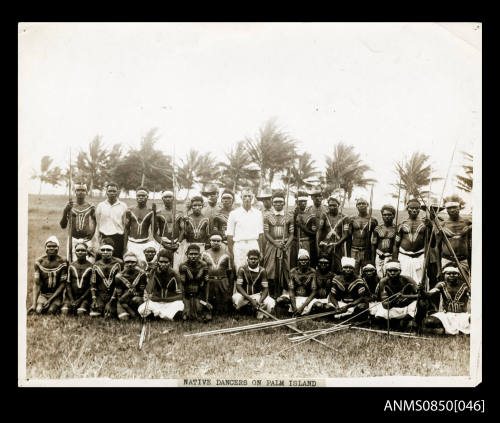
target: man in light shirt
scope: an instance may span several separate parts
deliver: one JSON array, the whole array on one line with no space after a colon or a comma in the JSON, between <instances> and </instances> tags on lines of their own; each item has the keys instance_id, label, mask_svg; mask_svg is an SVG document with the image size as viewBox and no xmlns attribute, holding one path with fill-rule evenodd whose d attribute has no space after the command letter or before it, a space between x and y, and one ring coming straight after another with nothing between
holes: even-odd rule
<instances>
[{"instance_id":1,"label":"man in light shirt","mask_svg":"<svg viewBox=\"0 0 500 423\"><path fill-rule=\"evenodd\" d=\"M103 238L111 238L114 242L114 249L113 256L121 259L123 257L124 241L124 217L127 209L127 205L119 200L118 197L119 193L117 184L113 182L109 182L106 187L106 194L108 199L98 204L95 211L99 241L100 244Z\"/></svg>"},{"instance_id":2,"label":"man in light shirt","mask_svg":"<svg viewBox=\"0 0 500 423\"><path fill-rule=\"evenodd\" d=\"M235 265L235 270L246 264L246 257L249 250L256 249L262 252L263 228L263 217L261 212L251 206L253 198L253 194L250 189L244 189L241 194L242 202L242 206L230 212L229 214L226 232L229 253Z\"/></svg>"}]
</instances>

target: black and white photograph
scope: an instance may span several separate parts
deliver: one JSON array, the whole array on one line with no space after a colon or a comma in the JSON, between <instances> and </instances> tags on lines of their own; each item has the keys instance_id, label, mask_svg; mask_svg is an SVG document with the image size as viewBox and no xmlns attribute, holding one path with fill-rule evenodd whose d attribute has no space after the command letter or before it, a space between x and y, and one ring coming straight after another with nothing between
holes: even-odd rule
<instances>
[{"instance_id":1,"label":"black and white photograph","mask_svg":"<svg viewBox=\"0 0 500 423\"><path fill-rule=\"evenodd\" d=\"M472 22L18 22L18 386L23 387L391 387L475 387L482 382L482 23Z\"/></svg>"}]
</instances>

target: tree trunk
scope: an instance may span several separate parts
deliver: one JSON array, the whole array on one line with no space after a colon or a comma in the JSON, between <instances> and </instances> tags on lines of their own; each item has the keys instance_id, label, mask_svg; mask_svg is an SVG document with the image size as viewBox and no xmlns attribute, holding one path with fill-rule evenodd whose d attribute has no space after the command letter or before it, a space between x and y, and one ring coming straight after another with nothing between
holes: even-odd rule
<instances>
[{"instance_id":1,"label":"tree trunk","mask_svg":"<svg viewBox=\"0 0 500 423\"><path fill-rule=\"evenodd\" d=\"M40 179L39 194L40 195L41 195L42 185L42 180Z\"/></svg>"},{"instance_id":2,"label":"tree trunk","mask_svg":"<svg viewBox=\"0 0 500 423\"><path fill-rule=\"evenodd\" d=\"M145 185L144 184L145 178L145 174L146 173L142 172L141 186Z\"/></svg>"},{"instance_id":3,"label":"tree trunk","mask_svg":"<svg viewBox=\"0 0 500 423\"><path fill-rule=\"evenodd\" d=\"M234 180L233 183L233 194L237 193L236 192L236 180Z\"/></svg>"},{"instance_id":4,"label":"tree trunk","mask_svg":"<svg viewBox=\"0 0 500 423\"><path fill-rule=\"evenodd\" d=\"M91 175L90 183L89 192L89 196L91 197L93 196L93 192L94 182L93 178Z\"/></svg>"}]
</instances>

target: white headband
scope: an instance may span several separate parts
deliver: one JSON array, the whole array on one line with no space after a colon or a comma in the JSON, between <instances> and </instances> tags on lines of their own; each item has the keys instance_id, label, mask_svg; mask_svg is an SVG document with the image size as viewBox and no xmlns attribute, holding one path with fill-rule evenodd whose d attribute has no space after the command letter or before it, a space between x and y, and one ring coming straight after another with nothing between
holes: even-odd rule
<instances>
[{"instance_id":1,"label":"white headband","mask_svg":"<svg viewBox=\"0 0 500 423\"><path fill-rule=\"evenodd\" d=\"M285 202L285 199L283 197L277 196L275 197L274 197L272 201L273 201L273 202L277 200Z\"/></svg>"},{"instance_id":2,"label":"white headband","mask_svg":"<svg viewBox=\"0 0 500 423\"><path fill-rule=\"evenodd\" d=\"M222 241L222 237L220 236L221 235L215 234L211 236L210 239L211 240L215 240Z\"/></svg>"},{"instance_id":3,"label":"white headband","mask_svg":"<svg viewBox=\"0 0 500 423\"><path fill-rule=\"evenodd\" d=\"M348 266L355 267L355 259L350 257L342 257L341 262L341 266L343 267Z\"/></svg>"},{"instance_id":4,"label":"white headband","mask_svg":"<svg viewBox=\"0 0 500 423\"><path fill-rule=\"evenodd\" d=\"M401 269L401 267L400 263L396 262L389 262L385 264L385 270L390 270L394 269L399 270Z\"/></svg>"},{"instance_id":5,"label":"white headband","mask_svg":"<svg viewBox=\"0 0 500 423\"><path fill-rule=\"evenodd\" d=\"M168 190L166 190L162 192L162 197L164 197L168 195L173 196L173 192Z\"/></svg>"},{"instance_id":6,"label":"white headband","mask_svg":"<svg viewBox=\"0 0 500 423\"><path fill-rule=\"evenodd\" d=\"M308 197L306 196L299 196L297 199L297 201L307 201L308 199Z\"/></svg>"},{"instance_id":7,"label":"white headband","mask_svg":"<svg viewBox=\"0 0 500 423\"><path fill-rule=\"evenodd\" d=\"M87 191L87 187L86 184L75 184L74 188L76 192L77 189L85 189L85 191Z\"/></svg>"},{"instance_id":8,"label":"white headband","mask_svg":"<svg viewBox=\"0 0 500 423\"><path fill-rule=\"evenodd\" d=\"M445 208L454 207L458 207L460 206L459 202L446 202L445 204Z\"/></svg>"},{"instance_id":9,"label":"white headband","mask_svg":"<svg viewBox=\"0 0 500 423\"><path fill-rule=\"evenodd\" d=\"M306 249L299 249L298 255L298 259L305 257L308 259L311 257Z\"/></svg>"},{"instance_id":10,"label":"white headband","mask_svg":"<svg viewBox=\"0 0 500 423\"><path fill-rule=\"evenodd\" d=\"M114 250L114 247L108 244L104 244L100 247L101 251L103 248L108 248L109 250L109 248L113 250Z\"/></svg>"},{"instance_id":11,"label":"white headband","mask_svg":"<svg viewBox=\"0 0 500 423\"><path fill-rule=\"evenodd\" d=\"M372 265L372 264L368 264L364 266L363 269L364 270L366 270L371 269L376 270L375 266Z\"/></svg>"},{"instance_id":12,"label":"white headband","mask_svg":"<svg viewBox=\"0 0 500 423\"><path fill-rule=\"evenodd\" d=\"M234 198L232 194L228 193L223 193L225 194L222 194L221 198L226 198L228 197L233 199Z\"/></svg>"},{"instance_id":13,"label":"white headband","mask_svg":"<svg viewBox=\"0 0 500 423\"><path fill-rule=\"evenodd\" d=\"M449 273L453 272L460 273L458 268L449 266L444 269L443 269L442 273L445 274L445 273Z\"/></svg>"},{"instance_id":14,"label":"white headband","mask_svg":"<svg viewBox=\"0 0 500 423\"><path fill-rule=\"evenodd\" d=\"M141 189L137 191L136 190L136 195L141 194L139 193L144 193L145 195L149 195L149 193L145 190Z\"/></svg>"},{"instance_id":15,"label":"white headband","mask_svg":"<svg viewBox=\"0 0 500 423\"><path fill-rule=\"evenodd\" d=\"M59 248L59 244L60 245L58 240L57 237L52 235L53 236L51 236L45 241L45 245L50 242L56 243Z\"/></svg>"}]
</instances>

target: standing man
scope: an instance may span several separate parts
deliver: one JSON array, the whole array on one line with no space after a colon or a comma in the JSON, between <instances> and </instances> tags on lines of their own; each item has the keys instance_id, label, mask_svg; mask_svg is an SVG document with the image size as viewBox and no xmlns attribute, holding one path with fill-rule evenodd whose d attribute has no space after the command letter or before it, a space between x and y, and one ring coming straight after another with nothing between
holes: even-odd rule
<instances>
[{"instance_id":1,"label":"standing man","mask_svg":"<svg viewBox=\"0 0 500 423\"><path fill-rule=\"evenodd\" d=\"M218 197L218 190L217 186L213 184L209 184L206 189L206 190L201 192L202 196L207 197L207 203L202 209L201 213L204 217L208 218L209 224L209 233L212 233L213 219L219 212L221 208L217 203Z\"/></svg>"},{"instance_id":2,"label":"standing man","mask_svg":"<svg viewBox=\"0 0 500 423\"><path fill-rule=\"evenodd\" d=\"M60 307L62 302L62 293L65 287L67 278L67 261L58 255L59 247L59 240L54 236L50 236L45 243L45 250L46 254L35 261L34 268L34 279L33 288L32 305L27 313L34 312L40 314L46 311L50 314L56 314Z\"/></svg>"},{"instance_id":3,"label":"standing man","mask_svg":"<svg viewBox=\"0 0 500 423\"><path fill-rule=\"evenodd\" d=\"M293 215L285 216L284 206L285 204L285 193L281 192L276 192L272 200L273 208L264 215L264 235L266 240L263 264L266 270L269 284L270 295L275 298L282 294L286 290L290 267L290 247L293 240Z\"/></svg>"},{"instance_id":4,"label":"standing man","mask_svg":"<svg viewBox=\"0 0 500 423\"><path fill-rule=\"evenodd\" d=\"M60 226L62 229L66 229L71 215L72 243L72 261L77 260L75 250L76 244L84 242L90 249L90 243L94 236L96 228L96 224L95 207L86 201L87 189L86 185L82 183L77 183L74 188L76 199L76 206L71 198L64 209L62 218L60 222ZM89 261L94 262L95 260L95 253L88 248L87 252L89 255Z\"/></svg>"},{"instance_id":5,"label":"standing man","mask_svg":"<svg viewBox=\"0 0 500 423\"><path fill-rule=\"evenodd\" d=\"M153 215L153 210L147 207L147 201L149 194L148 190L143 187L136 188L136 196L137 206L127 209L125 216L125 232L124 241L126 244L126 251L134 253L137 259L142 259L144 250L149 247L156 247L155 240L149 240L150 227L152 229Z\"/></svg>"},{"instance_id":6,"label":"standing man","mask_svg":"<svg viewBox=\"0 0 500 423\"><path fill-rule=\"evenodd\" d=\"M234 194L228 190L224 190L221 197L222 207L217 215L214 217L211 235L216 234L220 235L222 238L222 248L227 252L227 239L226 235L227 225L229 214L233 209Z\"/></svg>"},{"instance_id":7,"label":"standing man","mask_svg":"<svg viewBox=\"0 0 500 423\"><path fill-rule=\"evenodd\" d=\"M345 228L345 234L339 241L334 243L334 246L340 246L350 237L352 241L350 252L350 256L355 259L355 271L356 276L361 276L361 268L372 261L371 238L373 232L378 224L377 220L368 214L368 202L362 198L358 198L356 201L356 207L358 210L358 215L349 218Z\"/></svg>"},{"instance_id":8,"label":"standing man","mask_svg":"<svg viewBox=\"0 0 500 423\"><path fill-rule=\"evenodd\" d=\"M319 223L322 216L328 212L328 208L322 204L323 196L322 190L319 188L315 188L310 194L313 204L307 208L308 212L313 215L316 223L315 228L316 230L313 239L311 243L311 266L316 268L319 252L319 240L318 242Z\"/></svg>"},{"instance_id":9,"label":"standing man","mask_svg":"<svg viewBox=\"0 0 500 423\"><path fill-rule=\"evenodd\" d=\"M293 268L298 266L298 262L297 259L299 250L304 248L310 255L311 248L311 244L315 242L317 223L314 215L306 210L308 197L306 192L300 191L299 190L297 200L297 205L294 211L294 239L291 250L290 267Z\"/></svg>"},{"instance_id":10,"label":"standing man","mask_svg":"<svg viewBox=\"0 0 500 423\"><path fill-rule=\"evenodd\" d=\"M226 234L228 242L228 246L229 254L235 265L235 270L246 264L247 252L255 248L262 252L263 232L263 217L261 212L251 206L253 198L253 192L248 188L243 190L241 194L242 202L242 206L230 212L228 220Z\"/></svg>"},{"instance_id":11,"label":"standing man","mask_svg":"<svg viewBox=\"0 0 500 423\"><path fill-rule=\"evenodd\" d=\"M449 218L441 223L441 228L446 235L453 249L463 271L466 275L470 275L471 252L472 244L471 238L472 230L472 221L462 218L460 214L461 205L459 201L445 201L445 207ZM437 239L438 261L438 279L441 279L442 273L442 268L449 263L456 265L453 255L444 241L444 237L442 233L438 233ZM454 198L449 200L456 200Z\"/></svg>"},{"instance_id":12,"label":"standing man","mask_svg":"<svg viewBox=\"0 0 500 423\"><path fill-rule=\"evenodd\" d=\"M270 212L272 208L272 193L270 189L267 188L262 190L257 194L256 199L262 203L263 204L258 204L257 203L256 208L260 210L264 217L266 212Z\"/></svg>"},{"instance_id":13,"label":"standing man","mask_svg":"<svg viewBox=\"0 0 500 423\"><path fill-rule=\"evenodd\" d=\"M407 276L413 279L419 285L423 279L424 263L425 259L424 255L426 244L426 240L430 240L430 235L432 231L432 224L427 218L421 219L418 218L420 210L420 202L416 199L412 199L407 202L408 219L404 221L398 226L393 251L393 259L399 258L401 269L401 275Z\"/></svg>"},{"instance_id":14,"label":"standing man","mask_svg":"<svg viewBox=\"0 0 500 423\"><path fill-rule=\"evenodd\" d=\"M392 259L392 256L396 234L396 228L393 222L396 213L395 208L390 205L384 205L381 209L383 224L376 226L372 234L371 240L372 248L372 262L375 263L377 274L380 278L385 277L384 266L386 262Z\"/></svg>"},{"instance_id":15,"label":"standing man","mask_svg":"<svg viewBox=\"0 0 500 423\"><path fill-rule=\"evenodd\" d=\"M214 307L214 311L219 314L225 314L231 309L231 297L233 293L233 270L231 266L231 260L229 256L222 247L222 237L218 234L213 234L210 238L210 243L211 247L203 252L201 258L206 263L208 270L208 277L209 290L208 301Z\"/></svg>"},{"instance_id":16,"label":"standing man","mask_svg":"<svg viewBox=\"0 0 500 423\"><path fill-rule=\"evenodd\" d=\"M204 201L201 196L195 196L191 199L192 213L185 218L184 230L179 238L179 243L181 244L185 241L182 247L179 247L179 253L186 251L187 245L196 244L200 249L200 255L204 250L209 241L209 218L202 214L203 203Z\"/></svg>"},{"instance_id":17,"label":"standing man","mask_svg":"<svg viewBox=\"0 0 500 423\"><path fill-rule=\"evenodd\" d=\"M101 244L104 238L112 238L114 245L114 256L120 259L123 257L124 247L124 226L125 212L127 211L127 207L125 203L121 202L118 198L119 193L117 184L113 182L109 182L106 187L107 200L102 202L97 205L95 212L97 224L98 237L99 244Z\"/></svg>"},{"instance_id":18,"label":"standing man","mask_svg":"<svg viewBox=\"0 0 500 423\"><path fill-rule=\"evenodd\" d=\"M340 203L335 197L331 196L328 199L328 208L327 212L322 214L319 220L317 232L317 243L319 248L318 252L319 256L323 256L328 257L331 261L331 270L337 274L342 274L342 268L341 264L342 252L340 247L333 248L333 242L340 240L342 236L344 220L346 216L338 212Z\"/></svg>"},{"instance_id":19,"label":"standing man","mask_svg":"<svg viewBox=\"0 0 500 423\"><path fill-rule=\"evenodd\" d=\"M174 223L173 210L174 195L172 191L167 190L162 192L162 200L164 204L164 209L160 211L156 214L156 221L154 238L157 241L161 248L171 251L173 258L173 263L170 263L177 272L180 265L184 258L179 250L179 239L183 238L184 224L183 213L177 210Z\"/></svg>"}]
</instances>

